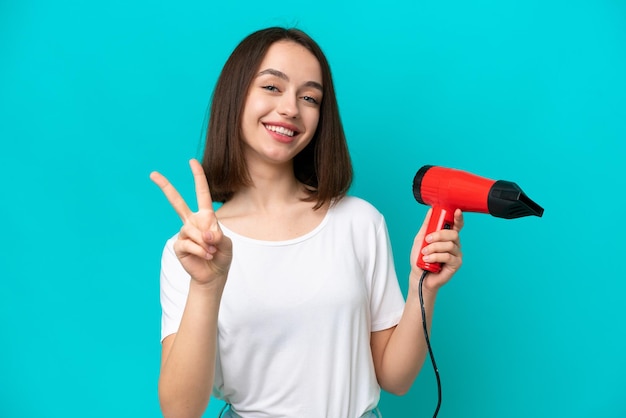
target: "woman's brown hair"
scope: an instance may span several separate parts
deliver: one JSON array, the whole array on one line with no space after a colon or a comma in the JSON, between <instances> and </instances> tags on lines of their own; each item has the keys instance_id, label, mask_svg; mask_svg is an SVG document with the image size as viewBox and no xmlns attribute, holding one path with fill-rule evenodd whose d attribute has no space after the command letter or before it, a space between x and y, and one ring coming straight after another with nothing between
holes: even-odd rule
<instances>
[{"instance_id":1,"label":"woman's brown hair","mask_svg":"<svg viewBox=\"0 0 626 418\"><path fill-rule=\"evenodd\" d=\"M243 154L241 131L241 120L248 90L269 47L279 41L291 41L303 46L315 56L320 64L322 72L323 98L321 103L318 125L312 140L294 159L294 173L297 179L305 185L309 194L308 201L316 201L315 209L334 199L339 199L346 194L352 181L352 166L341 121L329 64L319 45L301 30L273 27L253 32L238 44L226 62L218 79L212 98L204 154L202 162L214 202L226 202L241 188L252 184Z\"/></svg>"}]
</instances>

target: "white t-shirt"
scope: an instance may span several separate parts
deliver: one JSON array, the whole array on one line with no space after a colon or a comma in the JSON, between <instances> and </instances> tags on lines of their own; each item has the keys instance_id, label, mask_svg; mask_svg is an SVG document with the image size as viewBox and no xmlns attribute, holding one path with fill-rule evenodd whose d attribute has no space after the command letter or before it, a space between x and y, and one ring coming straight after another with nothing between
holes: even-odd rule
<instances>
[{"instance_id":1,"label":"white t-shirt","mask_svg":"<svg viewBox=\"0 0 626 418\"><path fill-rule=\"evenodd\" d=\"M231 404L234 410L244 418L303 418L356 418L377 406L381 391L375 375L370 346L370 333L390 328L398 323L404 307L404 299L397 280L387 228L383 216L369 203L354 197L345 197L329 209L323 221L312 231L298 238L285 241L262 241L241 236L222 225L223 232L233 240L233 259L220 307L218 322L218 349L213 395ZM173 252L174 235L167 243L163 253L161 274L162 338L177 332L186 300L190 279Z\"/></svg>"}]
</instances>

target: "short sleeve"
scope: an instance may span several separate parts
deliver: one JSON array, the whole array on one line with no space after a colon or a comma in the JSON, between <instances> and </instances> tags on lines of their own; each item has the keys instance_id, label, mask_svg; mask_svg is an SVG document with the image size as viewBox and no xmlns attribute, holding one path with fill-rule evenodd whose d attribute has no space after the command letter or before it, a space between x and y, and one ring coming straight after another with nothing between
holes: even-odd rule
<instances>
[{"instance_id":1,"label":"short sleeve","mask_svg":"<svg viewBox=\"0 0 626 418\"><path fill-rule=\"evenodd\" d=\"M376 230L375 241L375 245L370 246L371 251L370 258L371 290L370 302L371 320L371 332L387 329L398 324L403 312L405 302L398 281L395 269L391 244L385 220L381 217L380 222Z\"/></svg>"},{"instance_id":2,"label":"short sleeve","mask_svg":"<svg viewBox=\"0 0 626 418\"><path fill-rule=\"evenodd\" d=\"M167 336L177 332L179 327L186 302L189 289L190 277L180 263L174 252L173 245L178 236L175 236L167 241L162 254L160 278L160 299L162 311L161 326L161 341Z\"/></svg>"}]
</instances>

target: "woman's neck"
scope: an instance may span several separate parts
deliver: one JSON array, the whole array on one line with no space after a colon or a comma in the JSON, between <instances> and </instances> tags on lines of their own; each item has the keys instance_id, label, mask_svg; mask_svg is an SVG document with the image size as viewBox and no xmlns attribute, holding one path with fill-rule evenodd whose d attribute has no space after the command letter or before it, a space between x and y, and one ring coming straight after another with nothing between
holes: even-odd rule
<instances>
[{"instance_id":1,"label":"woman's neck","mask_svg":"<svg viewBox=\"0 0 626 418\"><path fill-rule=\"evenodd\" d=\"M274 179L268 178L261 179L257 178L253 178L253 185L249 187L237 191L228 202L231 206L236 206L259 212L267 212L299 202L306 196L304 186L292 176L288 178L283 177Z\"/></svg>"},{"instance_id":2,"label":"woman's neck","mask_svg":"<svg viewBox=\"0 0 626 418\"><path fill-rule=\"evenodd\" d=\"M298 181L295 177L292 164L277 165L269 164L248 164L248 169L253 185L237 190L225 205L238 208L245 211L267 212L276 210L278 208L284 208L298 202L307 197L306 190L303 184Z\"/></svg>"},{"instance_id":3,"label":"woman's neck","mask_svg":"<svg viewBox=\"0 0 626 418\"><path fill-rule=\"evenodd\" d=\"M315 202L303 200L307 197L306 189L303 184L299 182L292 173L279 176L259 175L252 175L253 185L238 191L225 203L217 210L216 214L221 223L232 231L244 236L257 239L271 241L280 241L287 240L302 236L316 228L322 221L328 209L327 204L318 210L314 210Z\"/></svg>"}]
</instances>

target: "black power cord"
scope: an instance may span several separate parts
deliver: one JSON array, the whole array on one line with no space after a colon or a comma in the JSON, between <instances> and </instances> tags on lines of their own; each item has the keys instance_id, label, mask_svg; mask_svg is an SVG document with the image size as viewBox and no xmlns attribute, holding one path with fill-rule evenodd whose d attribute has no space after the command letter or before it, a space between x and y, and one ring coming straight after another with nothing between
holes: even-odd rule
<instances>
[{"instance_id":1,"label":"black power cord","mask_svg":"<svg viewBox=\"0 0 626 418\"><path fill-rule=\"evenodd\" d=\"M225 412L230 405L229 403L225 403L225 404L220 411L218 415L218 418L222 418L223 417Z\"/></svg>"},{"instance_id":2,"label":"black power cord","mask_svg":"<svg viewBox=\"0 0 626 418\"><path fill-rule=\"evenodd\" d=\"M422 316L422 322L424 334L425 339L433 367L437 382L438 394L438 401L437 406L434 413L433 418L437 417L441 405L442 395L441 382L439 373L433 353L428 333L424 303L422 289L424 280L428 272L427 270L424 270L420 278L419 283L418 289L420 305Z\"/></svg>"}]
</instances>

